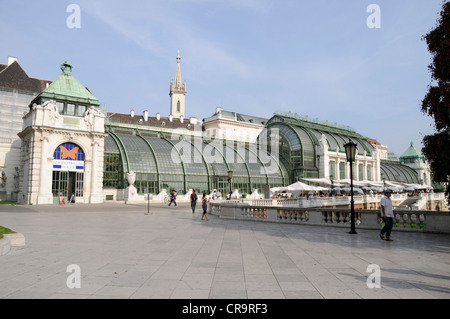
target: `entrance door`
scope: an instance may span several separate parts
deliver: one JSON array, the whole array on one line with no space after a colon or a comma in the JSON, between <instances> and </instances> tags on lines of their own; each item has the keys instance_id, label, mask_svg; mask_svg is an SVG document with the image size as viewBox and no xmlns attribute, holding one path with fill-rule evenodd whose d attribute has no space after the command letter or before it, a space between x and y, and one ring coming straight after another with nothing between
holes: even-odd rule
<instances>
[{"instance_id":1,"label":"entrance door","mask_svg":"<svg viewBox=\"0 0 450 319\"><path fill-rule=\"evenodd\" d=\"M228 182L228 178L226 177L215 177L213 188L215 189L222 194L222 197L226 197L227 192L229 192L230 186Z\"/></svg>"},{"instance_id":2,"label":"entrance door","mask_svg":"<svg viewBox=\"0 0 450 319\"><path fill-rule=\"evenodd\" d=\"M65 203L68 203L72 197L72 194L74 199L77 197L83 197L83 183L84 173L77 172L57 171L53 171L52 189L53 197L53 203L57 204L59 201L59 196L64 196Z\"/></svg>"},{"instance_id":3,"label":"entrance door","mask_svg":"<svg viewBox=\"0 0 450 319\"><path fill-rule=\"evenodd\" d=\"M52 190L54 198L54 202L58 202L60 196L64 196L67 204L70 200L74 201L78 197L83 197L84 171L84 154L82 150L78 145L71 143L63 143L55 149L53 157L53 173Z\"/></svg>"},{"instance_id":4,"label":"entrance door","mask_svg":"<svg viewBox=\"0 0 450 319\"><path fill-rule=\"evenodd\" d=\"M76 172L69 172L68 177L68 192L67 197L68 195L68 201L70 201L74 202L75 200L76 179Z\"/></svg>"},{"instance_id":5,"label":"entrance door","mask_svg":"<svg viewBox=\"0 0 450 319\"><path fill-rule=\"evenodd\" d=\"M55 204L59 202L59 197L64 195L64 199L66 203L68 199L67 197L68 187L68 172L62 171L53 171L52 183L53 203L56 203Z\"/></svg>"}]
</instances>

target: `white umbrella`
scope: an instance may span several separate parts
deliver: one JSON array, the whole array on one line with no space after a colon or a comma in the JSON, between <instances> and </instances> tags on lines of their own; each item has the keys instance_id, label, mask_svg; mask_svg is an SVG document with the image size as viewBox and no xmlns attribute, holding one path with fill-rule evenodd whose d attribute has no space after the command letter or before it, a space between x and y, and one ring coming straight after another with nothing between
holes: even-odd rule
<instances>
[{"instance_id":1,"label":"white umbrella","mask_svg":"<svg viewBox=\"0 0 450 319\"><path fill-rule=\"evenodd\" d=\"M306 181L307 181L324 185L329 186L333 185L337 186L341 186L340 184L336 183L337 182L333 180L333 184L330 179L324 178L301 178Z\"/></svg>"},{"instance_id":2,"label":"white umbrella","mask_svg":"<svg viewBox=\"0 0 450 319\"><path fill-rule=\"evenodd\" d=\"M275 192L280 192L289 191L296 190L288 186L286 187L276 187L270 188L270 191Z\"/></svg>"},{"instance_id":3,"label":"white umbrella","mask_svg":"<svg viewBox=\"0 0 450 319\"><path fill-rule=\"evenodd\" d=\"M311 186L313 187L315 191L328 191L328 188L323 187L319 186Z\"/></svg>"},{"instance_id":4,"label":"white umbrella","mask_svg":"<svg viewBox=\"0 0 450 319\"><path fill-rule=\"evenodd\" d=\"M289 190L298 191L310 191L314 190L313 186L300 182L296 182L296 183L289 185L288 188L292 188Z\"/></svg>"}]
</instances>

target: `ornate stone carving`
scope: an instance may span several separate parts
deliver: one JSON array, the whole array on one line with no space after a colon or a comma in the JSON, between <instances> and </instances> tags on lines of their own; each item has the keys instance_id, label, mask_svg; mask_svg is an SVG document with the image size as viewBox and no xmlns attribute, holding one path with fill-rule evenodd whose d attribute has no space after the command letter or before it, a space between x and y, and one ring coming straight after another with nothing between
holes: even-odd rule
<instances>
[{"instance_id":1,"label":"ornate stone carving","mask_svg":"<svg viewBox=\"0 0 450 319\"><path fill-rule=\"evenodd\" d=\"M85 114L84 119L89 130L93 130L94 128L95 120L95 116L104 117L103 113L102 113L97 109L95 107L91 106L90 108L86 110Z\"/></svg>"},{"instance_id":2,"label":"ornate stone carving","mask_svg":"<svg viewBox=\"0 0 450 319\"><path fill-rule=\"evenodd\" d=\"M2 188L6 186L7 178L6 173L3 169L1 175L0 187L2 187Z\"/></svg>"},{"instance_id":3,"label":"ornate stone carving","mask_svg":"<svg viewBox=\"0 0 450 319\"><path fill-rule=\"evenodd\" d=\"M20 174L19 167L15 167L15 171L13 177L14 175L14 191L18 192L20 188L20 182L19 177L20 179Z\"/></svg>"},{"instance_id":4,"label":"ornate stone carving","mask_svg":"<svg viewBox=\"0 0 450 319\"><path fill-rule=\"evenodd\" d=\"M54 124L63 116L59 114L59 111L56 102L53 100L51 100L46 102L43 105L43 107L49 109L50 111L50 120L52 124Z\"/></svg>"}]
</instances>

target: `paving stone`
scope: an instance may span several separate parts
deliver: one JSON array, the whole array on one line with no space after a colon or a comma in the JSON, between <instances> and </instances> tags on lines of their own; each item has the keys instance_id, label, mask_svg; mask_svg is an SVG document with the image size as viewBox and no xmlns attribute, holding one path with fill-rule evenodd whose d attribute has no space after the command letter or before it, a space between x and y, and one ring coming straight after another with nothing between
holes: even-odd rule
<instances>
[{"instance_id":1,"label":"paving stone","mask_svg":"<svg viewBox=\"0 0 450 319\"><path fill-rule=\"evenodd\" d=\"M152 215L145 215L146 205L127 205L120 203L107 203L95 205L71 205L64 207L54 205L34 206L0 206L0 219L3 225L24 234L26 244L22 247L12 247L9 253L0 257L0 298L33 299L37 298L64 299L140 298L169 299L280 299L344 299L419 299L450 299L450 235L395 232L395 242L380 241L377 231L358 229L358 235L349 235L347 230L340 228L231 220L225 220L211 215L208 222L201 221L199 215L192 215L187 204L175 207L151 206ZM71 274L66 269L72 264L79 265L81 274L81 288L68 288L66 281ZM366 271L371 263L380 266L381 288L368 288L367 281L372 272Z\"/></svg>"}]
</instances>

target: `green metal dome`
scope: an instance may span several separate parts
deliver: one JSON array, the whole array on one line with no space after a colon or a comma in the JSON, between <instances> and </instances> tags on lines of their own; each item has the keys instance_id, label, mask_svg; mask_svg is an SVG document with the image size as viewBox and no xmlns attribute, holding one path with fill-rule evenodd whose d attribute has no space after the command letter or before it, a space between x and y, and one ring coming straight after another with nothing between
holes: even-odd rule
<instances>
[{"instance_id":1,"label":"green metal dome","mask_svg":"<svg viewBox=\"0 0 450 319\"><path fill-rule=\"evenodd\" d=\"M411 142L409 147L399 158L400 160L408 158L409 159L419 159L423 158L423 157L422 153L415 148L413 142Z\"/></svg>"}]
</instances>

